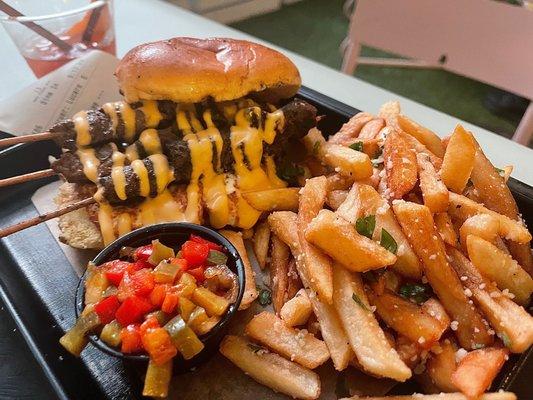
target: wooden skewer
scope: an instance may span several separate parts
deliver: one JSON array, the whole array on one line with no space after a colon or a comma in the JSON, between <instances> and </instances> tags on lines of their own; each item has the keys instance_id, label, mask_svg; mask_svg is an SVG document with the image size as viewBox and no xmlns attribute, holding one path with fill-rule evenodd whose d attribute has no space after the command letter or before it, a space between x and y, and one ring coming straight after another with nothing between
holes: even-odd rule
<instances>
[{"instance_id":1,"label":"wooden skewer","mask_svg":"<svg viewBox=\"0 0 533 400\"><path fill-rule=\"evenodd\" d=\"M90 197L59 209L52 212L40 215L37 217L24 221L3 229L0 229L0 238L4 237L25 229L39 224L48 220L53 219L68 213L87 206L96 202L94 198Z\"/></svg>"},{"instance_id":2,"label":"wooden skewer","mask_svg":"<svg viewBox=\"0 0 533 400\"><path fill-rule=\"evenodd\" d=\"M3 179L0 179L0 188L21 183L32 181L51 176L56 175L56 172L52 169L47 169L38 171L21 175Z\"/></svg>"},{"instance_id":3,"label":"wooden skewer","mask_svg":"<svg viewBox=\"0 0 533 400\"><path fill-rule=\"evenodd\" d=\"M44 133L31 134L20 136L16 136L3 139L0 139L0 148L9 146L21 143L34 142L54 139L60 136L62 134L59 132L42 132Z\"/></svg>"}]
</instances>

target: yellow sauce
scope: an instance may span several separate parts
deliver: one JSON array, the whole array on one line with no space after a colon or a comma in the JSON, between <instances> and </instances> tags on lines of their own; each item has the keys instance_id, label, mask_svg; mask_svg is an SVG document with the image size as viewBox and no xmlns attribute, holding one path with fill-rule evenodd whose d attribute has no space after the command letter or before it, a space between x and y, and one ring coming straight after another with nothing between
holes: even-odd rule
<instances>
[{"instance_id":1,"label":"yellow sauce","mask_svg":"<svg viewBox=\"0 0 533 400\"><path fill-rule=\"evenodd\" d=\"M118 198L122 200L127 200L126 191L126 179L124 171L124 167L125 155L116 150L112 154L113 165L111 169L111 176L114 188Z\"/></svg>"},{"instance_id":2,"label":"yellow sauce","mask_svg":"<svg viewBox=\"0 0 533 400\"><path fill-rule=\"evenodd\" d=\"M74 124L74 128L76 133L76 143L78 147L83 147L91 145L91 137L89 128L89 124L87 118L87 111L80 111L74 115L72 119Z\"/></svg>"},{"instance_id":3,"label":"yellow sauce","mask_svg":"<svg viewBox=\"0 0 533 400\"><path fill-rule=\"evenodd\" d=\"M114 231L113 220L112 208L109 204L105 203L99 204L98 219L103 240L105 246L107 245L116 239L116 236Z\"/></svg>"},{"instance_id":4,"label":"yellow sauce","mask_svg":"<svg viewBox=\"0 0 533 400\"><path fill-rule=\"evenodd\" d=\"M168 190L165 190L156 197L147 199L140 205L140 222L142 226L164 222L181 221L185 220L184 216L179 204Z\"/></svg>"},{"instance_id":5,"label":"yellow sauce","mask_svg":"<svg viewBox=\"0 0 533 400\"><path fill-rule=\"evenodd\" d=\"M131 162L140 158L137 148L138 147L134 144L127 146L125 150L125 154L128 160Z\"/></svg>"},{"instance_id":6,"label":"yellow sauce","mask_svg":"<svg viewBox=\"0 0 533 400\"><path fill-rule=\"evenodd\" d=\"M102 107L102 108L104 112L110 119L112 124L112 128L113 132L115 132L118 125L118 121L119 121L117 113L117 107L119 102L108 102L110 103L105 103Z\"/></svg>"},{"instance_id":7,"label":"yellow sauce","mask_svg":"<svg viewBox=\"0 0 533 400\"><path fill-rule=\"evenodd\" d=\"M150 187L148 171L145 165L142 160L137 159L132 162L131 166L133 170L137 176L139 180L140 196L144 197L148 197L150 192Z\"/></svg>"},{"instance_id":8,"label":"yellow sauce","mask_svg":"<svg viewBox=\"0 0 533 400\"><path fill-rule=\"evenodd\" d=\"M158 107L158 102L154 100L143 100L141 109L144 115L145 120L145 124L147 128L156 128L159 124L162 119L162 115Z\"/></svg>"},{"instance_id":9,"label":"yellow sauce","mask_svg":"<svg viewBox=\"0 0 533 400\"><path fill-rule=\"evenodd\" d=\"M132 222L130 214L126 212L119 214L118 221L118 232L119 236L122 236L128 233L132 230Z\"/></svg>"},{"instance_id":10,"label":"yellow sauce","mask_svg":"<svg viewBox=\"0 0 533 400\"><path fill-rule=\"evenodd\" d=\"M255 107L255 103L248 101L238 105L253 106L252 110L238 107L233 103L222 105L222 111L226 116L231 114L235 121L235 125L231 127L231 149L235 162L235 176L221 172L221 158L223 143L220 133L213 123L210 110L206 110L201 117L208 128L204 128L194 111L194 107L187 105L179 105L176 114L177 127L183 132L191 154L192 171L190 182L187 188L187 205L185 211L166 188L175 177L166 157L162 153L157 132L152 129L145 130L140 137L141 142L148 153L155 152L149 156L154 168L158 196L149 199L150 183L146 166L138 157L137 150L126 150L127 156L135 173L139 177L140 195L148 198L140 205L136 224L143 226L160 222L177 221L201 222L203 206L205 203L211 225L215 228L221 228L228 224L247 229L255 225L261 213L249 205L242 196L240 192L285 187L286 183L277 177L274 161L271 156L263 157L264 143L273 144L277 130L285 124L283 112L279 110L267 114L265 119L259 128L252 127L249 118L250 112L258 113L261 118L261 110ZM108 205L102 205L99 213L104 241L114 237L113 223ZM133 222L129 214L123 213L118 218L117 224L120 236L132 229ZM125 196L125 184L122 180L122 175L117 171L112 177L118 197ZM216 165L212 165L216 156ZM124 161L122 154L122 166Z\"/></svg>"},{"instance_id":11,"label":"yellow sauce","mask_svg":"<svg viewBox=\"0 0 533 400\"><path fill-rule=\"evenodd\" d=\"M132 109L128 103L124 102L117 102L118 106L124 125L124 139L127 143L131 143L135 139L136 133L136 123L135 110Z\"/></svg>"},{"instance_id":12,"label":"yellow sauce","mask_svg":"<svg viewBox=\"0 0 533 400\"><path fill-rule=\"evenodd\" d=\"M94 148L87 148L85 149L79 149L76 153L83 167L83 171L85 176L93 183L97 183L98 177L98 168L100 164L100 160L96 157Z\"/></svg>"}]
</instances>

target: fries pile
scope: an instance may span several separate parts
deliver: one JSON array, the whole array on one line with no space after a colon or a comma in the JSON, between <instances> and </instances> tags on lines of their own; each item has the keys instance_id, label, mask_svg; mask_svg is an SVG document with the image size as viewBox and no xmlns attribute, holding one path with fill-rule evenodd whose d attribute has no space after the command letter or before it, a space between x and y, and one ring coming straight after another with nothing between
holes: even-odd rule
<instances>
[{"instance_id":1,"label":"fries pile","mask_svg":"<svg viewBox=\"0 0 533 400\"><path fill-rule=\"evenodd\" d=\"M472 134L459 125L449 137L442 140L434 133L401 114L398 102L384 104L377 117L367 113L358 113L327 141L315 128L303 139L309 155L305 162L306 176L301 189L279 189L248 194L246 199L265 212L264 222L257 226L253 238L253 248L260 267L269 269L273 311L265 311L255 316L247 325L243 336L227 336L220 347L221 353L257 381L294 398L315 399L320 396L321 386L319 375L312 370L330 360L337 371L356 368L372 376L401 382L415 378L427 395L376 397L367 399L511 400L517 398L511 393L485 393L511 353L525 352L533 342L533 319L523 307L528 305L533 288L533 263L530 245L531 235L520 218L516 204L506 183L512 168L498 170L487 159Z\"/></svg>"}]
</instances>

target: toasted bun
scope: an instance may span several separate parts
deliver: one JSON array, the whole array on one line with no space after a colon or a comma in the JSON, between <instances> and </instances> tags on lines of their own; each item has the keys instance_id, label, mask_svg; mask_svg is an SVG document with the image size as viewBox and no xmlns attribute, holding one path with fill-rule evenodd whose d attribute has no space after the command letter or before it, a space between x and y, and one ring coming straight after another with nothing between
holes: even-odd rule
<instances>
[{"instance_id":1,"label":"toasted bun","mask_svg":"<svg viewBox=\"0 0 533 400\"><path fill-rule=\"evenodd\" d=\"M297 68L286 56L270 48L251 42L240 40L222 38L200 39L180 37L141 45L129 51L120 62L115 72L121 91L127 102L132 103L141 100L171 100L177 102L195 103L211 98L217 101L233 100L249 95L257 95L268 102L291 97L300 89L301 79Z\"/></svg>"},{"instance_id":2,"label":"toasted bun","mask_svg":"<svg viewBox=\"0 0 533 400\"><path fill-rule=\"evenodd\" d=\"M58 218L58 225L61 233L59 239L64 243L76 248L83 249L101 249L104 247L102 238L99 227L90 219L89 214L85 208L70 212ZM76 185L71 183L65 183L60 186L58 194L55 201L59 208L81 200L84 198L76 188Z\"/></svg>"}]
</instances>

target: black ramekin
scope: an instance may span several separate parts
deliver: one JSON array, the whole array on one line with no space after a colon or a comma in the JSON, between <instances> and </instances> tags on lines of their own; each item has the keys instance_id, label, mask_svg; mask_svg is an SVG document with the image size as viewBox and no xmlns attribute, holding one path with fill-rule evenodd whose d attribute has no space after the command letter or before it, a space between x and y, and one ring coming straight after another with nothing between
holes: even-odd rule
<instances>
[{"instance_id":1,"label":"black ramekin","mask_svg":"<svg viewBox=\"0 0 533 400\"><path fill-rule=\"evenodd\" d=\"M92 261L97 267L108 261L119 259L119 251L124 246L135 247L150 244L152 240L158 239L164 244L170 247L177 248L187 240L191 234L195 234L220 245L227 249L228 260L226 265L237 275L239 288L236 301L230 305L226 313L219 322L206 334L198 337L205 346L203 350L190 360L186 360L178 354L175 358L174 367L174 373L186 372L202 364L218 351L218 347L227 330L230 321L237 311L242 299L245 285L244 266L236 248L224 237L216 231L200 225L188 223L162 223L141 228L124 235L104 248ZM100 350L108 354L123 360L142 362L148 362L149 358L147 355L125 354L107 345L96 334L89 335L89 341ZM84 299L86 272L80 279L76 292L75 303L76 318L80 315L84 307Z\"/></svg>"}]
</instances>

